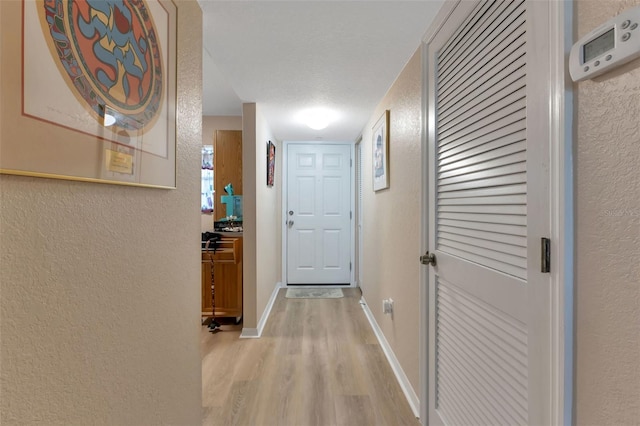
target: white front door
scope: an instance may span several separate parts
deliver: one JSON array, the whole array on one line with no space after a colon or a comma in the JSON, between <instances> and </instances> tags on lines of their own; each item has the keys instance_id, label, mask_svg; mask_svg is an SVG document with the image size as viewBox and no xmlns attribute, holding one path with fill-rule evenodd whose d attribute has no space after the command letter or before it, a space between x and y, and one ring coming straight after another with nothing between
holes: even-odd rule
<instances>
[{"instance_id":1,"label":"white front door","mask_svg":"<svg viewBox=\"0 0 640 426\"><path fill-rule=\"evenodd\" d=\"M550 142L550 80L548 26L548 1L505 1L459 2L428 44L429 164L429 249L437 264L429 266L429 425L464 425L534 425L551 424L551 342L550 275L541 271L541 237L550 237L549 156Z\"/></svg>"},{"instance_id":2,"label":"white front door","mask_svg":"<svg viewBox=\"0 0 640 426\"><path fill-rule=\"evenodd\" d=\"M296 144L288 143L287 164L286 218L287 238L287 284L351 284L351 198L351 146L346 144Z\"/></svg>"}]
</instances>

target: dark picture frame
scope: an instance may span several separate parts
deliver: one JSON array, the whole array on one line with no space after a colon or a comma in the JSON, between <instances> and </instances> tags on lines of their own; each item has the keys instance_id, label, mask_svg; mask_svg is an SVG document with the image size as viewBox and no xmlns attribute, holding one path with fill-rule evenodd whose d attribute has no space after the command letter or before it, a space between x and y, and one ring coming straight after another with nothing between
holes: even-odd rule
<instances>
[{"instance_id":1,"label":"dark picture frame","mask_svg":"<svg viewBox=\"0 0 640 426\"><path fill-rule=\"evenodd\" d=\"M275 174L276 149L276 146L270 140L267 143L266 167L267 173L267 186L271 188L274 184Z\"/></svg>"}]
</instances>

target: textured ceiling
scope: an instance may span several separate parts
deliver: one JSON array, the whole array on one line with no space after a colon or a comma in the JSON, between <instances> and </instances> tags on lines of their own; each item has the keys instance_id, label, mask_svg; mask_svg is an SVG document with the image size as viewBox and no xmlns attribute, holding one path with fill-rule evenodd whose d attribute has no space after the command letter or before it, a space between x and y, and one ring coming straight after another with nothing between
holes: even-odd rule
<instances>
[{"instance_id":1,"label":"textured ceiling","mask_svg":"<svg viewBox=\"0 0 640 426\"><path fill-rule=\"evenodd\" d=\"M387 1L230 1L199 0L204 16L204 100L203 110L205 115L241 115L241 102L258 102L276 138L280 140L355 140L362 131L374 109L411 56L419 46L422 37L442 4L441 0ZM337 119L324 130L313 130L298 121L297 116L302 110L315 107L329 108L335 112Z\"/></svg>"}]
</instances>

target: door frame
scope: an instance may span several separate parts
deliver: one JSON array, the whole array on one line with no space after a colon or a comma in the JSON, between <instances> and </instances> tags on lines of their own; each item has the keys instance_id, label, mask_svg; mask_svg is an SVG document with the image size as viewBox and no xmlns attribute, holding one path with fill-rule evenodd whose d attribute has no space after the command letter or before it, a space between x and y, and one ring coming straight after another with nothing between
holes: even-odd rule
<instances>
[{"instance_id":1,"label":"door frame","mask_svg":"<svg viewBox=\"0 0 640 426\"><path fill-rule=\"evenodd\" d=\"M293 144L300 145L350 145L350 151L351 162L350 171L350 209L352 213L350 224L350 255L352 267L350 273L350 283L348 286L340 285L331 285L331 287L356 287L355 276L355 229L354 225L355 219L355 168L353 163L355 154L355 141L282 141L282 188L281 207L282 229L281 239L282 241L282 287L286 288L290 287L301 288L305 288L304 285L289 286L287 274L287 260L288 255L287 238L287 228L286 223L287 217L288 172L288 156L289 146ZM309 286L315 288L316 286Z\"/></svg>"},{"instance_id":2,"label":"door frame","mask_svg":"<svg viewBox=\"0 0 640 426\"><path fill-rule=\"evenodd\" d=\"M552 77L550 103L552 113L550 135L550 153L551 242L551 279L553 291L551 295L551 358L552 392L550 396L551 416L555 425L573 425L574 385L574 236L573 115L574 108L573 85L568 75L566 63L573 41L574 11L572 2L555 2L549 2L549 29L551 46L550 73ZM422 61L422 110L421 115L423 124L421 134L422 149L421 218L421 255L427 251L429 238L428 197L428 152L429 136L427 127L429 110L428 89L429 64L428 45L443 26L461 0L445 2L423 38L421 47ZM428 404L429 322L429 267L420 267L420 312L419 361L420 420L422 425L428 425Z\"/></svg>"},{"instance_id":3,"label":"door frame","mask_svg":"<svg viewBox=\"0 0 640 426\"><path fill-rule=\"evenodd\" d=\"M355 206L354 215L354 229L356 233L355 247L354 276L354 282L356 287L361 287L362 282L363 254L363 235L362 231L363 217L363 202L362 173L364 164L363 159L363 154L362 135L360 135L355 142L354 147L353 170L354 168L354 202Z\"/></svg>"}]
</instances>

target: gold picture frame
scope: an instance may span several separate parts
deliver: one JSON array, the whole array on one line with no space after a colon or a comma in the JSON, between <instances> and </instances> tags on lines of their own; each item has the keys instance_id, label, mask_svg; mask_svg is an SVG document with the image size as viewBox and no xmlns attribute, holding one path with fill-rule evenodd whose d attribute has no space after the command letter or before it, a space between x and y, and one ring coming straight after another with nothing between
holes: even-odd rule
<instances>
[{"instance_id":1,"label":"gold picture frame","mask_svg":"<svg viewBox=\"0 0 640 426\"><path fill-rule=\"evenodd\" d=\"M0 73L2 77L0 119L0 173L8 174L171 189L176 187L176 88L177 8L172 0L99 0L24 0L0 3L0 35L2 42Z\"/></svg>"},{"instance_id":2,"label":"gold picture frame","mask_svg":"<svg viewBox=\"0 0 640 426\"><path fill-rule=\"evenodd\" d=\"M390 184L389 179L389 134L390 110L386 110L373 127L372 136L372 166L373 186L374 192L388 188Z\"/></svg>"}]
</instances>

